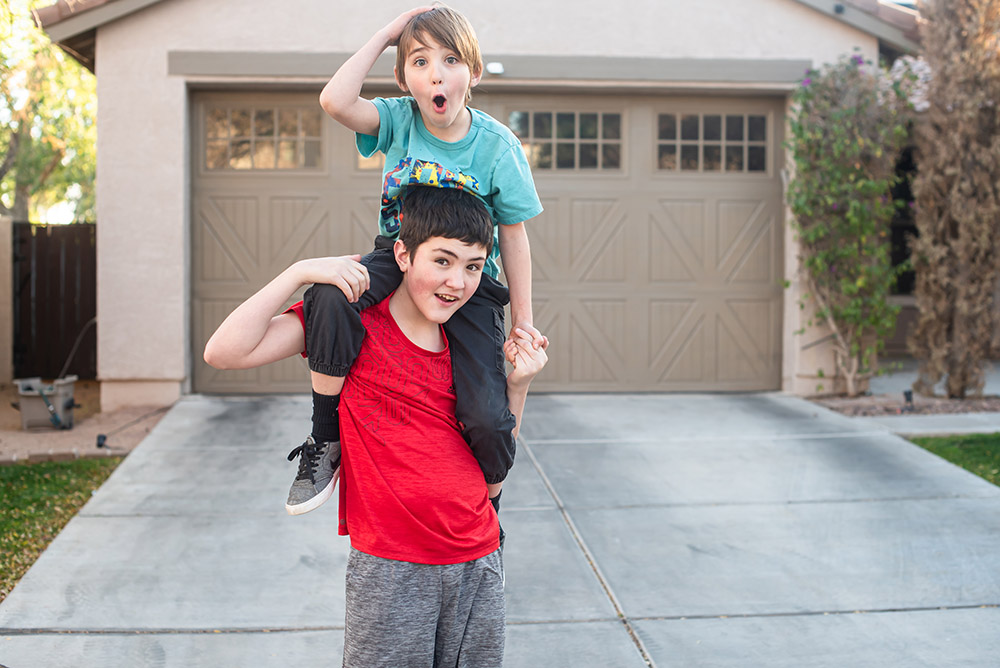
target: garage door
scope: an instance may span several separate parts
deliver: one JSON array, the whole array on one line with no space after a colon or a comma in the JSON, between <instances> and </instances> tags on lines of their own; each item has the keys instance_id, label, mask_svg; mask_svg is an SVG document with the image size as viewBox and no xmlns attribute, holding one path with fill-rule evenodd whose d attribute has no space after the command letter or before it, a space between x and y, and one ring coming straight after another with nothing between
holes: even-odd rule
<instances>
[{"instance_id":1,"label":"garage door","mask_svg":"<svg viewBox=\"0 0 1000 668\"><path fill-rule=\"evenodd\" d=\"M380 173L377 165L365 164L354 158L353 136L329 121L318 106L316 94L219 94L196 95L192 107L192 332L193 386L195 391L225 393L303 392L309 389L306 361L296 358L255 370L219 372L204 363L200 355L209 336L234 308L297 259L370 250L375 231Z\"/></svg>"},{"instance_id":2,"label":"garage door","mask_svg":"<svg viewBox=\"0 0 1000 668\"><path fill-rule=\"evenodd\" d=\"M556 391L638 391L763 390L780 388L782 241L782 193L779 173L783 101L778 99L621 97L609 96L494 99L491 109L519 134L530 158L545 212L528 227L532 246L536 324L552 339L551 362L532 388Z\"/></svg>"},{"instance_id":3,"label":"garage door","mask_svg":"<svg viewBox=\"0 0 1000 668\"><path fill-rule=\"evenodd\" d=\"M542 391L653 391L777 389L780 385L781 315L781 187L778 172L783 101L766 99L593 96L505 96L476 93L475 104L509 124L523 140L546 211L528 226L533 255L536 322L552 339L551 362L532 388ZM297 258L370 249L378 198L380 163L358 159L351 135L322 115L314 94L215 94L195 96L193 107L192 316L195 391L224 393L306 391L308 372L302 360L292 360L253 371L219 372L200 361L204 341L232 309Z\"/></svg>"}]
</instances>

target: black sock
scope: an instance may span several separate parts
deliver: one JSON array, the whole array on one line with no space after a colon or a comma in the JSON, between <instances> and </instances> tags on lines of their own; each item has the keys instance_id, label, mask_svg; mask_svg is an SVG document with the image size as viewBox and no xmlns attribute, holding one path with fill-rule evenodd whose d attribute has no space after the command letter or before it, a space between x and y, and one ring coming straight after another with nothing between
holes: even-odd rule
<instances>
[{"instance_id":1,"label":"black sock","mask_svg":"<svg viewBox=\"0 0 1000 668\"><path fill-rule=\"evenodd\" d=\"M313 391L312 437L316 443L331 442L339 441L339 395L323 395Z\"/></svg>"}]
</instances>

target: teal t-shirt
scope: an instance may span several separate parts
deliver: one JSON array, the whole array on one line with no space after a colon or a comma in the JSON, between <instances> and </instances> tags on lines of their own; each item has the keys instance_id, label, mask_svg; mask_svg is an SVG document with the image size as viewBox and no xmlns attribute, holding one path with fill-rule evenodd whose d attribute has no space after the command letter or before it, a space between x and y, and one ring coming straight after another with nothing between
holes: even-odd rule
<instances>
[{"instance_id":1,"label":"teal t-shirt","mask_svg":"<svg viewBox=\"0 0 1000 668\"><path fill-rule=\"evenodd\" d=\"M359 152L366 158L379 151L386 154L379 217L379 233L392 239L398 236L401 195L406 186L419 185L460 188L481 197L496 225L516 224L537 216L543 210L520 142L509 129L485 113L470 107L472 122L468 135L456 142L446 142L432 135L425 127L413 97L375 98L373 102L379 111L380 124L378 137L357 133L356 141ZM483 271L497 279L499 271L496 259L499 255L498 234L495 226L493 249Z\"/></svg>"}]
</instances>

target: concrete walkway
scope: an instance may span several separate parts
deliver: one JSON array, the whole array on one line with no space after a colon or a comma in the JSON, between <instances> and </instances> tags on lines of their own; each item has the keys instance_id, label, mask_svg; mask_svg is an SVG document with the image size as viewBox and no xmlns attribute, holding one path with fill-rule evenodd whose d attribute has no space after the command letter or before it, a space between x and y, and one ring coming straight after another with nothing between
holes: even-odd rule
<instances>
[{"instance_id":1,"label":"concrete walkway","mask_svg":"<svg viewBox=\"0 0 1000 668\"><path fill-rule=\"evenodd\" d=\"M690 666L993 666L1000 646L1000 489L913 446L881 426L835 414L784 394L754 395L543 395L530 398L519 455L504 495L508 612L507 668ZM0 608L0 664L13 668L80 666L245 666L340 665L347 541L335 536L336 504L299 518L287 518L281 505L294 469L282 456L298 442L308 406L306 398L188 398L178 403L45 552Z\"/></svg>"}]
</instances>

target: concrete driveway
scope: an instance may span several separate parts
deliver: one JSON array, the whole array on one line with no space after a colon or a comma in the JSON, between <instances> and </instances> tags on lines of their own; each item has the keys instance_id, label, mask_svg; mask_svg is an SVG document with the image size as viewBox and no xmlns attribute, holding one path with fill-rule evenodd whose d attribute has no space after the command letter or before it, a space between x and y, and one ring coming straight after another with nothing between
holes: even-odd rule
<instances>
[{"instance_id":1,"label":"concrete driveway","mask_svg":"<svg viewBox=\"0 0 1000 668\"><path fill-rule=\"evenodd\" d=\"M781 394L755 395L538 395L530 398L518 458L504 495L508 613L507 667L778 666L994 666L1000 647L1000 490L892 435ZM80 666L249 666L340 665L347 541L336 536L336 503L300 518L286 517L282 503L295 468L283 455L300 441L309 410L306 397L226 398L190 397L178 403L48 549L0 608L0 664L13 668Z\"/></svg>"}]
</instances>

